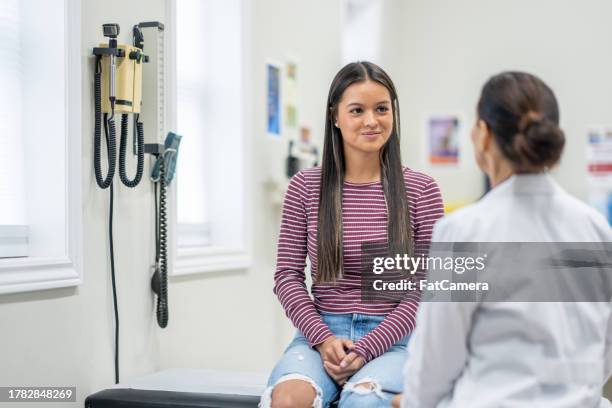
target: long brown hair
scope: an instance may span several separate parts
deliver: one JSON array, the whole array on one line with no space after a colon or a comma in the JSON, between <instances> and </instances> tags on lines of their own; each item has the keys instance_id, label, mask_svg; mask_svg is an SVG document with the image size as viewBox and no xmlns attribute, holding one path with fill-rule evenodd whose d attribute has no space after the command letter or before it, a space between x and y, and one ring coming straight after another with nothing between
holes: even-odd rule
<instances>
[{"instance_id":1,"label":"long brown hair","mask_svg":"<svg viewBox=\"0 0 612 408\"><path fill-rule=\"evenodd\" d=\"M380 151L381 179L387 207L387 236L389 250L393 253L404 253L412 255L413 248L409 208L404 181L399 142L400 135L399 106L396 90L390 77L378 66L370 62L363 61L348 64L337 73L331 84L327 101L326 118L319 201L317 247L317 282L333 282L342 277L343 269L342 191L345 174L345 161L341 131L334 126L338 104L346 88L355 83L370 80L383 85L389 92L392 104L393 126L390 137Z\"/></svg>"}]
</instances>

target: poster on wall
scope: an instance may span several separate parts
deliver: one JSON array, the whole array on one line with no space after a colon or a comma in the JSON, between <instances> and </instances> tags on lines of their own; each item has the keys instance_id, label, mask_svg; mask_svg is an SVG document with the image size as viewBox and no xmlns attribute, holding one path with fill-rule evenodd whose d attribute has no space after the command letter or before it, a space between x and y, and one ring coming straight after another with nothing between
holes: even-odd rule
<instances>
[{"instance_id":1,"label":"poster on wall","mask_svg":"<svg viewBox=\"0 0 612 408\"><path fill-rule=\"evenodd\" d=\"M588 132L587 155L587 167L590 177L612 178L612 128L592 127Z\"/></svg>"},{"instance_id":2,"label":"poster on wall","mask_svg":"<svg viewBox=\"0 0 612 408\"><path fill-rule=\"evenodd\" d=\"M431 114L426 116L425 125L428 164L436 166L440 165L445 166L455 166L459 164L459 148L461 124L460 114Z\"/></svg>"},{"instance_id":3,"label":"poster on wall","mask_svg":"<svg viewBox=\"0 0 612 408\"><path fill-rule=\"evenodd\" d=\"M283 99L285 103L285 124L290 133L297 133L298 125L298 113L297 104L298 100L297 93L297 63L290 61L285 64L285 70L286 74L285 79L285 84L283 92Z\"/></svg>"},{"instance_id":4,"label":"poster on wall","mask_svg":"<svg viewBox=\"0 0 612 408\"><path fill-rule=\"evenodd\" d=\"M281 133L281 86L281 72L279 64L267 63L266 67L267 75L267 133L275 138L279 138Z\"/></svg>"},{"instance_id":5,"label":"poster on wall","mask_svg":"<svg viewBox=\"0 0 612 408\"><path fill-rule=\"evenodd\" d=\"M612 127L592 126L587 133L587 148L586 153L588 177L588 202L601 212L612 226Z\"/></svg>"}]
</instances>

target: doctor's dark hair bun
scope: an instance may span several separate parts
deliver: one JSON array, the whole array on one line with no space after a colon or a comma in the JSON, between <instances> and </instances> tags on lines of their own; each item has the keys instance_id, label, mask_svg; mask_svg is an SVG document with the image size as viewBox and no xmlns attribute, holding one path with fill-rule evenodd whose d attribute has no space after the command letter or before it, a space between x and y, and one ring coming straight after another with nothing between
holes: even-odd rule
<instances>
[{"instance_id":1,"label":"doctor's dark hair bun","mask_svg":"<svg viewBox=\"0 0 612 408\"><path fill-rule=\"evenodd\" d=\"M565 137L563 132L559 127L559 113L557 101L553 92L544 82L537 77L527 73L519 72L504 72L489 79L483 87L477 109L479 119L483 120L492 133L503 154L513 165L516 172L536 172L553 166L559 161L565 144Z\"/></svg>"}]
</instances>

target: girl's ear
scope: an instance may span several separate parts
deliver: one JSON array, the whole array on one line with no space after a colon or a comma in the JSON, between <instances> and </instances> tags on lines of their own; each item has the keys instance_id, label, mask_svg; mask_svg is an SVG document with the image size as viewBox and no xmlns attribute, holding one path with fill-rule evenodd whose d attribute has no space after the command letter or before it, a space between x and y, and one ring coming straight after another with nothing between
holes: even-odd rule
<instances>
[{"instance_id":1,"label":"girl's ear","mask_svg":"<svg viewBox=\"0 0 612 408\"><path fill-rule=\"evenodd\" d=\"M338 123L337 112L333 107L329 107L332 120L335 127L338 127Z\"/></svg>"}]
</instances>

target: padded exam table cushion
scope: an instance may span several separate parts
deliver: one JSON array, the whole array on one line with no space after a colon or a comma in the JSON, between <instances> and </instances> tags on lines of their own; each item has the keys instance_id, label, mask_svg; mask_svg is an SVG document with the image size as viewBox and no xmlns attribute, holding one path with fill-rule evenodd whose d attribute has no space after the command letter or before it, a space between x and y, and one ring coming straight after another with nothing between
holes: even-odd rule
<instances>
[{"instance_id":1,"label":"padded exam table cushion","mask_svg":"<svg viewBox=\"0 0 612 408\"><path fill-rule=\"evenodd\" d=\"M257 373L244 373L219 370L197 369L169 369L115 385L111 388L90 395L85 401L85 408L143 408L147 407L156 408L176 408L180 407L215 408L233 407L237 408L248 407L256 407L265 388L267 379L266 375Z\"/></svg>"}]
</instances>

